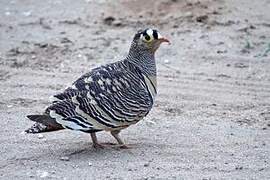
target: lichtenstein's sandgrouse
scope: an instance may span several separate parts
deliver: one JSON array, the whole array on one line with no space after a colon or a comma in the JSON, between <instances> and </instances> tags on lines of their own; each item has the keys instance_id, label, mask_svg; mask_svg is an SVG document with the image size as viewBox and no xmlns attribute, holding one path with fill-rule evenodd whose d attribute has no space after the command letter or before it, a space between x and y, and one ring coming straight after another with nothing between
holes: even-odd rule
<instances>
[{"instance_id":1,"label":"lichtenstein's sandgrouse","mask_svg":"<svg viewBox=\"0 0 270 180\"><path fill-rule=\"evenodd\" d=\"M155 53L162 42L170 42L162 36L157 30L149 29L142 31L138 31L135 35L130 48L128 56L123 60L96 68L82 76L74 82L72 86L66 89L62 93L52 96L52 103L45 111L42 115L27 115L29 119L36 122L33 126L26 130L27 133L39 133L60 130L65 128L68 129L82 131L90 134L93 142L93 147L103 147L98 143L97 138L95 133L103 130L110 131L112 135L117 141L121 147L127 147L119 137L120 130L138 122L148 114L152 107L156 93L156 72Z\"/></svg>"}]
</instances>

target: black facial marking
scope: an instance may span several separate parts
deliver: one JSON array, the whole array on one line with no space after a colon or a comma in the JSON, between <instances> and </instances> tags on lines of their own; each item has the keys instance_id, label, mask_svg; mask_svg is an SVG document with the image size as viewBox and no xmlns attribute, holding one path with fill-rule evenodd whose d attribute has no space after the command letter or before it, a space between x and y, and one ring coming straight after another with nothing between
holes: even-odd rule
<instances>
[{"instance_id":1,"label":"black facial marking","mask_svg":"<svg viewBox=\"0 0 270 180\"><path fill-rule=\"evenodd\" d=\"M145 40L149 41L150 39L150 37L148 34L144 35L145 39Z\"/></svg>"},{"instance_id":2,"label":"black facial marking","mask_svg":"<svg viewBox=\"0 0 270 180\"><path fill-rule=\"evenodd\" d=\"M156 39L158 39L158 35L157 30L153 30L153 37Z\"/></svg>"},{"instance_id":3,"label":"black facial marking","mask_svg":"<svg viewBox=\"0 0 270 180\"><path fill-rule=\"evenodd\" d=\"M148 35L146 31L148 30L146 30L142 32L143 36L147 36Z\"/></svg>"},{"instance_id":4,"label":"black facial marking","mask_svg":"<svg viewBox=\"0 0 270 180\"><path fill-rule=\"evenodd\" d=\"M135 40L139 39L141 34L141 32L137 32L139 33L135 34L134 39Z\"/></svg>"},{"instance_id":5,"label":"black facial marking","mask_svg":"<svg viewBox=\"0 0 270 180\"><path fill-rule=\"evenodd\" d=\"M134 37L134 41L135 40L139 39L141 35L143 35L146 41L147 40L148 41L152 38L147 34L147 30L149 30L149 28L148 28L144 30L138 30ZM153 35L156 40L158 37L158 35L157 30L153 30Z\"/></svg>"}]
</instances>

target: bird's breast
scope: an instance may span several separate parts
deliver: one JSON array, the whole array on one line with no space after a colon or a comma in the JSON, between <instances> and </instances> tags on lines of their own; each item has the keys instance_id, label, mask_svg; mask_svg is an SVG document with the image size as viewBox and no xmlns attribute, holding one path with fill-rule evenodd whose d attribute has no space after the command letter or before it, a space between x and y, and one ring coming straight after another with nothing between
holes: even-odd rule
<instances>
[{"instance_id":1,"label":"bird's breast","mask_svg":"<svg viewBox=\"0 0 270 180\"><path fill-rule=\"evenodd\" d=\"M154 102L155 97L157 93L156 86L157 85L156 80L156 76L149 76L143 75L146 87L147 87L148 91L151 96L151 97Z\"/></svg>"}]
</instances>

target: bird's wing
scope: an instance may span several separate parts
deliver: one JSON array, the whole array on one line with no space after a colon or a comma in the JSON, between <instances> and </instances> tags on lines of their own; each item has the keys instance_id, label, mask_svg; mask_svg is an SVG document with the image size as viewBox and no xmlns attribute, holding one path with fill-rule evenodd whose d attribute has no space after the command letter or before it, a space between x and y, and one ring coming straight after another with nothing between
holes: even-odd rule
<instances>
[{"instance_id":1,"label":"bird's wing","mask_svg":"<svg viewBox=\"0 0 270 180\"><path fill-rule=\"evenodd\" d=\"M124 127L134 123L143 118L150 110L153 104L153 100L147 88L143 77L139 70L129 64L123 62L119 62L97 68L86 74L73 83L72 87L68 88L64 92L54 96L56 99L52 105L46 110L51 116L56 118L57 122L67 128L68 128L86 131L90 129L103 130L107 130Z\"/></svg>"}]
</instances>

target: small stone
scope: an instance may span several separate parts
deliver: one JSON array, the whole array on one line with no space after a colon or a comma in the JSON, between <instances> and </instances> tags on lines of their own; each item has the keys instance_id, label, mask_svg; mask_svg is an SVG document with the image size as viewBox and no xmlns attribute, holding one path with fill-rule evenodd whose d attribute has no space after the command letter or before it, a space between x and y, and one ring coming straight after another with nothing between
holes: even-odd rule
<instances>
[{"instance_id":1,"label":"small stone","mask_svg":"<svg viewBox=\"0 0 270 180\"><path fill-rule=\"evenodd\" d=\"M227 53L227 50L217 50L217 52L218 54Z\"/></svg>"},{"instance_id":2,"label":"small stone","mask_svg":"<svg viewBox=\"0 0 270 180\"><path fill-rule=\"evenodd\" d=\"M31 16L32 12L30 11L25 11L27 12L23 12L22 14L27 17L30 16Z\"/></svg>"},{"instance_id":3,"label":"small stone","mask_svg":"<svg viewBox=\"0 0 270 180\"><path fill-rule=\"evenodd\" d=\"M145 167L149 167L149 163L145 163L144 166Z\"/></svg>"},{"instance_id":4,"label":"small stone","mask_svg":"<svg viewBox=\"0 0 270 180\"><path fill-rule=\"evenodd\" d=\"M69 161L70 160L68 156L64 156L60 158L60 160L65 161Z\"/></svg>"},{"instance_id":5,"label":"small stone","mask_svg":"<svg viewBox=\"0 0 270 180\"><path fill-rule=\"evenodd\" d=\"M112 22L112 25L116 27L119 27L123 25L121 21L120 20L116 20Z\"/></svg>"},{"instance_id":6,"label":"small stone","mask_svg":"<svg viewBox=\"0 0 270 180\"><path fill-rule=\"evenodd\" d=\"M44 137L44 135L40 134L38 135L38 139L43 139Z\"/></svg>"},{"instance_id":7,"label":"small stone","mask_svg":"<svg viewBox=\"0 0 270 180\"><path fill-rule=\"evenodd\" d=\"M45 171L38 171L37 174L40 178L45 178L49 176L49 172Z\"/></svg>"},{"instance_id":8,"label":"small stone","mask_svg":"<svg viewBox=\"0 0 270 180\"><path fill-rule=\"evenodd\" d=\"M187 18L192 18L194 16L192 12L188 11L189 12L186 12L183 16Z\"/></svg>"},{"instance_id":9,"label":"small stone","mask_svg":"<svg viewBox=\"0 0 270 180\"><path fill-rule=\"evenodd\" d=\"M108 17L104 18L103 23L104 21L104 24L108 25L112 25L113 21L115 21L115 17L111 16L106 16Z\"/></svg>"},{"instance_id":10,"label":"small stone","mask_svg":"<svg viewBox=\"0 0 270 180\"><path fill-rule=\"evenodd\" d=\"M13 107L13 105L7 105L8 109L9 108Z\"/></svg>"},{"instance_id":11,"label":"small stone","mask_svg":"<svg viewBox=\"0 0 270 180\"><path fill-rule=\"evenodd\" d=\"M49 173L48 172L44 172L39 176L42 178L48 177L49 175Z\"/></svg>"},{"instance_id":12,"label":"small stone","mask_svg":"<svg viewBox=\"0 0 270 180\"><path fill-rule=\"evenodd\" d=\"M234 67L239 68L248 68L249 66L243 63L236 63L235 62Z\"/></svg>"},{"instance_id":13,"label":"small stone","mask_svg":"<svg viewBox=\"0 0 270 180\"><path fill-rule=\"evenodd\" d=\"M167 59L165 59L164 62L165 64L169 64L171 62Z\"/></svg>"},{"instance_id":14,"label":"small stone","mask_svg":"<svg viewBox=\"0 0 270 180\"><path fill-rule=\"evenodd\" d=\"M241 166L239 167L234 168L237 170L242 170L244 168Z\"/></svg>"},{"instance_id":15,"label":"small stone","mask_svg":"<svg viewBox=\"0 0 270 180\"><path fill-rule=\"evenodd\" d=\"M65 43L73 43L71 40L66 37L63 38L59 41L64 44Z\"/></svg>"},{"instance_id":16,"label":"small stone","mask_svg":"<svg viewBox=\"0 0 270 180\"><path fill-rule=\"evenodd\" d=\"M249 28L252 29L256 29L256 26L252 25L250 25Z\"/></svg>"},{"instance_id":17,"label":"small stone","mask_svg":"<svg viewBox=\"0 0 270 180\"><path fill-rule=\"evenodd\" d=\"M48 43L36 43L35 45L41 48L45 48L48 47Z\"/></svg>"},{"instance_id":18,"label":"small stone","mask_svg":"<svg viewBox=\"0 0 270 180\"><path fill-rule=\"evenodd\" d=\"M90 161L88 164L88 166L92 166L93 165Z\"/></svg>"},{"instance_id":19,"label":"small stone","mask_svg":"<svg viewBox=\"0 0 270 180\"><path fill-rule=\"evenodd\" d=\"M197 23L198 22L205 23L208 19L208 15L202 15L197 17L196 18Z\"/></svg>"},{"instance_id":20,"label":"small stone","mask_svg":"<svg viewBox=\"0 0 270 180\"><path fill-rule=\"evenodd\" d=\"M72 165L73 168L78 168L80 166L76 165Z\"/></svg>"}]
</instances>

